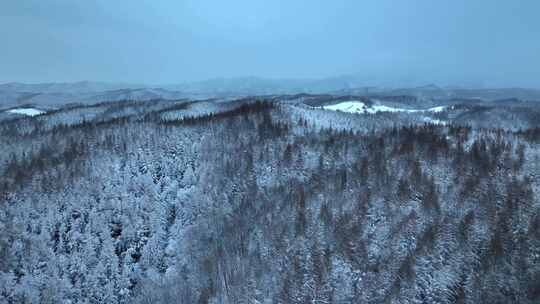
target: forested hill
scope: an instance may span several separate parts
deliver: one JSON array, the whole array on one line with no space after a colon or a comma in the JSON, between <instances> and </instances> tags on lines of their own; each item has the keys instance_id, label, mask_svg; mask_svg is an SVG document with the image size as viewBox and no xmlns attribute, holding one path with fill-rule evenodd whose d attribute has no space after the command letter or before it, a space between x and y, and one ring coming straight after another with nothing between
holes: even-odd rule
<instances>
[{"instance_id":1,"label":"forested hill","mask_svg":"<svg viewBox=\"0 0 540 304\"><path fill-rule=\"evenodd\" d=\"M455 109L462 112L432 114L439 119L455 119L455 123L430 123L416 113L347 114L273 99L256 101L249 98L230 102L207 101L203 102L179 101L118 102L66 108L35 116L0 121L0 303L430 303L540 303L540 129L509 130L486 125L486 115L504 115L499 111Z\"/></svg>"}]
</instances>

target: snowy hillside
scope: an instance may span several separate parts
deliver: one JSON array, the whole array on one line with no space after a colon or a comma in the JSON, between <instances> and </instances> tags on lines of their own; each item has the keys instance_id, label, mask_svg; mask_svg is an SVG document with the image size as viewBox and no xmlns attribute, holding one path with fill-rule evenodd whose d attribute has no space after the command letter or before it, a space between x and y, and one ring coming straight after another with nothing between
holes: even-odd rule
<instances>
[{"instance_id":1,"label":"snowy hillside","mask_svg":"<svg viewBox=\"0 0 540 304\"><path fill-rule=\"evenodd\" d=\"M539 104L492 105L456 102L439 104L422 100L409 104L410 98L361 98L333 95L273 96L264 99L253 97L239 99L115 101L86 105L74 104L43 112L42 108L18 107L0 112L0 303L112 303L116 304L185 303L464 303L514 303L535 304L540 302L540 123Z\"/></svg>"}]
</instances>

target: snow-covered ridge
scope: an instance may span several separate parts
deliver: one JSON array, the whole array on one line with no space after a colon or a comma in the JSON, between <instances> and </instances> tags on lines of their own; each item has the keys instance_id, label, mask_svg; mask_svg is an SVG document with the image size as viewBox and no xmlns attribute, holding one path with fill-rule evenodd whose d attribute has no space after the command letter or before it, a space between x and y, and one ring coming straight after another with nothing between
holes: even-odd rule
<instances>
[{"instance_id":1,"label":"snow-covered ridge","mask_svg":"<svg viewBox=\"0 0 540 304\"><path fill-rule=\"evenodd\" d=\"M408 113L425 112L430 112L437 113L446 110L446 106L439 106L426 109L411 109L397 108L386 106L387 105L376 104L369 106L364 103L360 101L345 101L333 105L323 106L323 109L350 113L363 114L374 114L380 112L404 112Z\"/></svg>"},{"instance_id":2,"label":"snow-covered ridge","mask_svg":"<svg viewBox=\"0 0 540 304\"><path fill-rule=\"evenodd\" d=\"M34 116L39 115L45 113L45 111L33 108L17 108L15 109L7 110L6 113L25 115L30 116Z\"/></svg>"}]
</instances>

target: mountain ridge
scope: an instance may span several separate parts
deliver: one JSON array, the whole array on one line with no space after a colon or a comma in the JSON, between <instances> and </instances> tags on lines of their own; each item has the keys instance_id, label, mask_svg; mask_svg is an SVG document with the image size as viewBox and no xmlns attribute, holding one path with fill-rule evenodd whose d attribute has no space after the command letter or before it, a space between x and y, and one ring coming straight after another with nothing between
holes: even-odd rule
<instances>
[{"instance_id":1,"label":"mountain ridge","mask_svg":"<svg viewBox=\"0 0 540 304\"><path fill-rule=\"evenodd\" d=\"M152 85L106 82L87 81L51 83L37 83L33 84L16 82L0 84L0 106L10 106L26 104L31 104L44 106L61 105L68 103L81 103L88 104L105 101L114 101L127 99L140 100L162 99L228 97L285 94L321 94L328 93L332 94L372 96L382 95L391 96L409 96L428 99L448 99L457 98L491 100L498 100L514 98L529 101L540 101L540 89L512 87L506 88L496 88L441 86L433 83L417 86L395 86L373 85L359 77L347 76L319 79L274 79L249 76L233 78L217 78L200 81L163 85Z\"/></svg>"}]
</instances>

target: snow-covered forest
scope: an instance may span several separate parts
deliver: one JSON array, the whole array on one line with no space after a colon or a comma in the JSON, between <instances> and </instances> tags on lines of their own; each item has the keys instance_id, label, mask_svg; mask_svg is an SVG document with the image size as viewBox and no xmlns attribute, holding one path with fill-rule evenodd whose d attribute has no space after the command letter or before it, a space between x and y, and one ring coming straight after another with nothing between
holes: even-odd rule
<instances>
[{"instance_id":1,"label":"snow-covered forest","mask_svg":"<svg viewBox=\"0 0 540 304\"><path fill-rule=\"evenodd\" d=\"M275 96L224 101L157 100L109 102L84 106L73 105L33 116L1 116L0 127L0 303L313 303L540 303L540 117L537 106L472 105L465 103L431 112L397 111L357 114L326 110L320 106Z\"/></svg>"}]
</instances>

